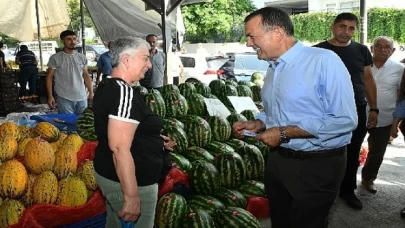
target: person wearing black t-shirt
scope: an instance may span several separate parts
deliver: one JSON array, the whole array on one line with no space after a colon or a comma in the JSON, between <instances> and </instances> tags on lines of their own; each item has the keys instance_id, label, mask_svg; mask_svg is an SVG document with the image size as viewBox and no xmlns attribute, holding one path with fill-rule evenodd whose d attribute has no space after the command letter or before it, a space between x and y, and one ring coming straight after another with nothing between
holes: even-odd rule
<instances>
[{"instance_id":1,"label":"person wearing black t-shirt","mask_svg":"<svg viewBox=\"0 0 405 228\"><path fill-rule=\"evenodd\" d=\"M130 222L136 222L136 227L153 228L157 200L158 186L157 184L161 176L163 165L164 149L171 151L175 144L166 137L160 135L163 125L162 119L151 111L139 94L132 89L131 84L143 78L146 71L151 67L149 50L150 46L147 42L139 38L125 37L113 41L110 51L113 70L110 77L102 81L99 85L93 101L94 119L98 143L94 160L94 165L96 180L106 199L107 222L105 227L121 227L120 219Z\"/></svg>"},{"instance_id":2,"label":"person wearing black t-shirt","mask_svg":"<svg viewBox=\"0 0 405 228\"><path fill-rule=\"evenodd\" d=\"M370 51L365 45L352 41L353 34L359 23L358 19L353 13L341 13L335 19L331 29L333 34L333 38L315 45L317 47L331 50L337 54L343 61L350 74L354 90L358 117L358 126L353 132L351 142L347 148L347 163L345 176L341 186L339 196L347 202L348 206L358 210L362 209L362 203L353 192L357 187L357 172L359 165L359 154L363 140L367 133L367 128L373 128L377 125L379 109L377 109L376 94L376 85L372 75L371 67L372 63L372 57ZM368 103L370 107L370 111L367 118L366 108Z\"/></svg>"}]
</instances>

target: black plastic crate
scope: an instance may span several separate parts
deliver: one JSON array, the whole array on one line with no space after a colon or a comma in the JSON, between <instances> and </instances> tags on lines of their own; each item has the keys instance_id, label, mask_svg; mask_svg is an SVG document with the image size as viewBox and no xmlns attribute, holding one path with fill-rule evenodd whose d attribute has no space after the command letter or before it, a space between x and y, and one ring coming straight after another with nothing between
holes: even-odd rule
<instances>
[{"instance_id":1,"label":"black plastic crate","mask_svg":"<svg viewBox=\"0 0 405 228\"><path fill-rule=\"evenodd\" d=\"M19 99L15 100L7 101L0 101L0 115L4 116L10 113L17 111L21 106Z\"/></svg>"},{"instance_id":2,"label":"black plastic crate","mask_svg":"<svg viewBox=\"0 0 405 228\"><path fill-rule=\"evenodd\" d=\"M15 84L18 83L18 78L17 71L15 70L9 70L3 73L0 73L0 84L3 88L11 84Z\"/></svg>"},{"instance_id":3,"label":"black plastic crate","mask_svg":"<svg viewBox=\"0 0 405 228\"><path fill-rule=\"evenodd\" d=\"M0 88L0 101L7 101L18 100L19 98L19 88L15 86L10 86L12 87L8 87Z\"/></svg>"}]
</instances>

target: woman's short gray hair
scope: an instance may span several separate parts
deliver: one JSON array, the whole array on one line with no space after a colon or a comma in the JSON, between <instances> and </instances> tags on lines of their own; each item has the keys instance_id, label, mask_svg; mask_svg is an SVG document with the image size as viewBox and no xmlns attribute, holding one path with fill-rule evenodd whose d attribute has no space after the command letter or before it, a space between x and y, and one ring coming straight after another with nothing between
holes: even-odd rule
<instances>
[{"instance_id":1,"label":"woman's short gray hair","mask_svg":"<svg viewBox=\"0 0 405 228\"><path fill-rule=\"evenodd\" d=\"M124 37L122 37L112 41L110 49L110 54L112 65L113 68L118 66L121 62L121 58L123 54L127 54L131 56L132 57L139 49L143 48L150 49L150 45L144 40L140 38L128 36Z\"/></svg>"}]
</instances>

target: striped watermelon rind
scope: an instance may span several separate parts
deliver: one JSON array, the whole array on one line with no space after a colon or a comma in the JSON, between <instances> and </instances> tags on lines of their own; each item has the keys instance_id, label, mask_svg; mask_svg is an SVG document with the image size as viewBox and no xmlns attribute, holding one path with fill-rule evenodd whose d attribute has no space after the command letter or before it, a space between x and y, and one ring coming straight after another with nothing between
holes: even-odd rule
<instances>
[{"instance_id":1,"label":"striped watermelon rind","mask_svg":"<svg viewBox=\"0 0 405 228\"><path fill-rule=\"evenodd\" d=\"M207 162L198 161L192 164L193 166L189 174L190 178L190 182L194 188L196 193L198 194L205 195L211 195L218 191L221 185L219 174L219 173L216 167L212 164Z\"/></svg>"},{"instance_id":2,"label":"striped watermelon rind","mask_svg":"<svg viewBox=\"0 0 405 228\"><path fill-rule=\"evenodd\" d=\"M206 150L202 148L194 146L190 146L192 147L187 148L186 153L185 151L184 156L191 162L200 161L204 161L212 163L214 159L214 157Z\"/></svg>"},{"instance_id":3,"label":"striped watermelon rind","mask_svg":"<svg viewBox=\"0 0 405 228\"><path fill-rule=\"evenodd\" d=\"M188 109L188 105L186 100L180 93L174 92L164 93L164 100L166 108L166 115L169 117L173 117L175 118L183 116L187 114Z\"/></svg>"},{"instance_id":4,"label":"striped watermelon rind","mask_svg":"<svg viewBox=\"0 0 405 228\"><path fill-rule=\"evenodd\" d=\"M226 208L219 210L218 211L215 217L215 221L218 227L235 228L259 228L261 227L260 223L255 216L254 217L251 213L244 209L235 207L226 207Z\"/></svg>"},{"instance_id":5,"label":"striped watermelon rind","mask_svg":"<svg viewBox=\"0 0 405 228\"><path fill-rule=\"evenodd\" d=\"M224 143L223 143L216 141L212 141L204 147L207 151L215 157L217 154L224 153L228 153L235 152L235 150L230 146Z\"/></svg>"},{"instance_id":6,"label":"striped watermelon rind","mask_svg":"<svg viewBox=\"0 0 405 228\"><path fill-rule=\"evenodd\" d=\"M209 124L212 131L212 140L215 141L223 141L228 139L231 135L232 130L231 126L227 120L226 119L219 116L212 116L208 118L207 121Z\"/></svg>"},{"instance_id":7,"label":"striped watermelon rind","mask_svg":"<svg viewBox=\"0 0 405 228\"><path fill-rule=\"evenodd\" d=\"M247 180L239 186L238 191L243 194L246 198L253 196L265 197L265 188L263 183L255 180Z\"/></svg>"},{"instance_id":8,"label":"striped watermelon rind","mask_svg":"<svg viewBox=\"0 0 405 228\"><path fill-rule=\"evenodd\" d=\"M215 215L216 211L224 208L225 207L223 203L214 197L206 195L196 195L186 200L189 207L193 210L203 210L207 212L211 215Z\"/></svg>"},{"instance_id":9,"label":"striped watermelon rind","mask_svg":"<svg viewBox=\"0 0 405 228\"><path fill-rule=\"evenodd\" d=\"M260 150L255 146L249 144L239 149L238 149L237 153L242 157L245 165L246 173L246 179L253 180L259 180L263 178L265 168L263 155L262 155Z\"/></svg>"},{"instance_id":10,"label":"striped watermelon rind","mask_svg":"<svg viewBox=\"0 0 405 228\"><path fill-rule=\"evenodd\" d=\"M190 170L192 166L189 160L183 156L179 154L173 153L171 152L169 157L173 168L177 168L184 172L184 173L188 173Z\"/></svg>"},{"instance_id":11,"label":"striped watermelon rind","mask_svg":"<svg viewBox=\"0 0 405 228\"><path fill-rule=\"evenodd\" d=\"M188 210L187 202L183 197L172 192L169 192L162 196L158 201L156 209L155 224L159 227L169 227L171 228L182 227L183 219L186 214Z\"/></svg>"},{"instance_id":12,"label":"striped watermelon rind","mask_svg":"<svg viewBox=\"0 0 405 228\"><path fill-rule=\"evenodd\" d=\"M247 204L247 201L243 194L236 190L233 190L224 188L220 188L219 190L214 196L219 200L226 206L229 207L233 207L246 208Z\"/></svg>"},{"instance_id":13,"label":"striped watermelon rind","mask_svg":"<svg viewBox=\"0 0 405 228\"><path fill-rule=\"evenodd\" d=\"M175 153L182 154L187 149L188 145L188 138L186 133L182 128L174 126L167 126L169 127L163 129L162 134L170 138L170 140L174 141L176 144L177 145L173 146L173 152Z\"/></svg>"},{"instance_id":14,"label":"striped watermelon rind","mask_svg":"<svg viewBox=\"0 0 405 228\"><path fill-rule=\"evenodd\" d=\"M246 171L245 164L241 156L233 151L229 153L221 153L216 156L213 163L219 172L219 176L221 185L227 188L237 188L240 184L244 182L246 177Z\"/></svg>"},{"instance_id":15,"label":"striped watermelon rind","mask_svg":"<svg viewBox=\"0 0 405 228\"><path fill-rule=\"evenodd\" d=\"M186 215L183 220L183 226L181 227L194 228L216 228L216 226L214 220L211 215L207 212L203 210L193 210L186 214Z\"/></svg>"}]
</instances>

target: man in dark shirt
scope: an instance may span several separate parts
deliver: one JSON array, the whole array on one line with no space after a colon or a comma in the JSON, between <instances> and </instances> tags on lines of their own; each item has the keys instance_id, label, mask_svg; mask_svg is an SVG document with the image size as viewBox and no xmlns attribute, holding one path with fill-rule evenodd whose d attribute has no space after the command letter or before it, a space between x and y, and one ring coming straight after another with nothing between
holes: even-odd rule
<instances>
[{"instance_id":1,"label":"man in dark shirt","mask_svg":"<svg viewBox=\"0 0 405 228\"><path fill-rule=\"evenodd\" d=\"M3 72L4 72L4 71L7 67L7 65L5 61L5 55L3 51L2 50L4 44L2 43L4 42L0 42L0 73Z\"/></svg>"},{"instance_id":2,"label":"man in dark shirt","mask_svg":"<svg viewBox=\"0 0 405 228\"><path fill-rule=\"evenodd\" d=\"M331 29L333 34L333 38L315 45L317 47L332 50L341 58L350 74L354 90L358 117L358 126L353 132L351 142L347 148L347 163L345 176L340 189L340 197L345 200L350 207L358 210L362 209L362 203L353 192L357 187L357 172L359 164L359 154L363 140L367 132L367 128L374 128L377 123L377 119L379 111L376 104L376 85L371 71L372 59L371 53L366 46L351 40L359 22L357 17L351 13L341 13L335 19ZM366 108L368 103L370 107L370 111L367 118Z\"/></svg>"},{"instance_id":3,"label":"man in dark shirt","mask_svg":"<svg viewBox=\"0 0 405 228\"><path fill-rule=\"evenodd\" d=\"M20 51L17 53L16 58L16 64L19 64L20 72L19 84L20 84L19 96L21 97L29 95L31 97L36 97L36 82L37 78L38 68L37 69L38 62L35 55L32 51L28 50L28 48L25 44L20 46ZM29 85L29 92L27 95L26 87L27 85L27 81Z\"/></svg>"}]
</instances>

